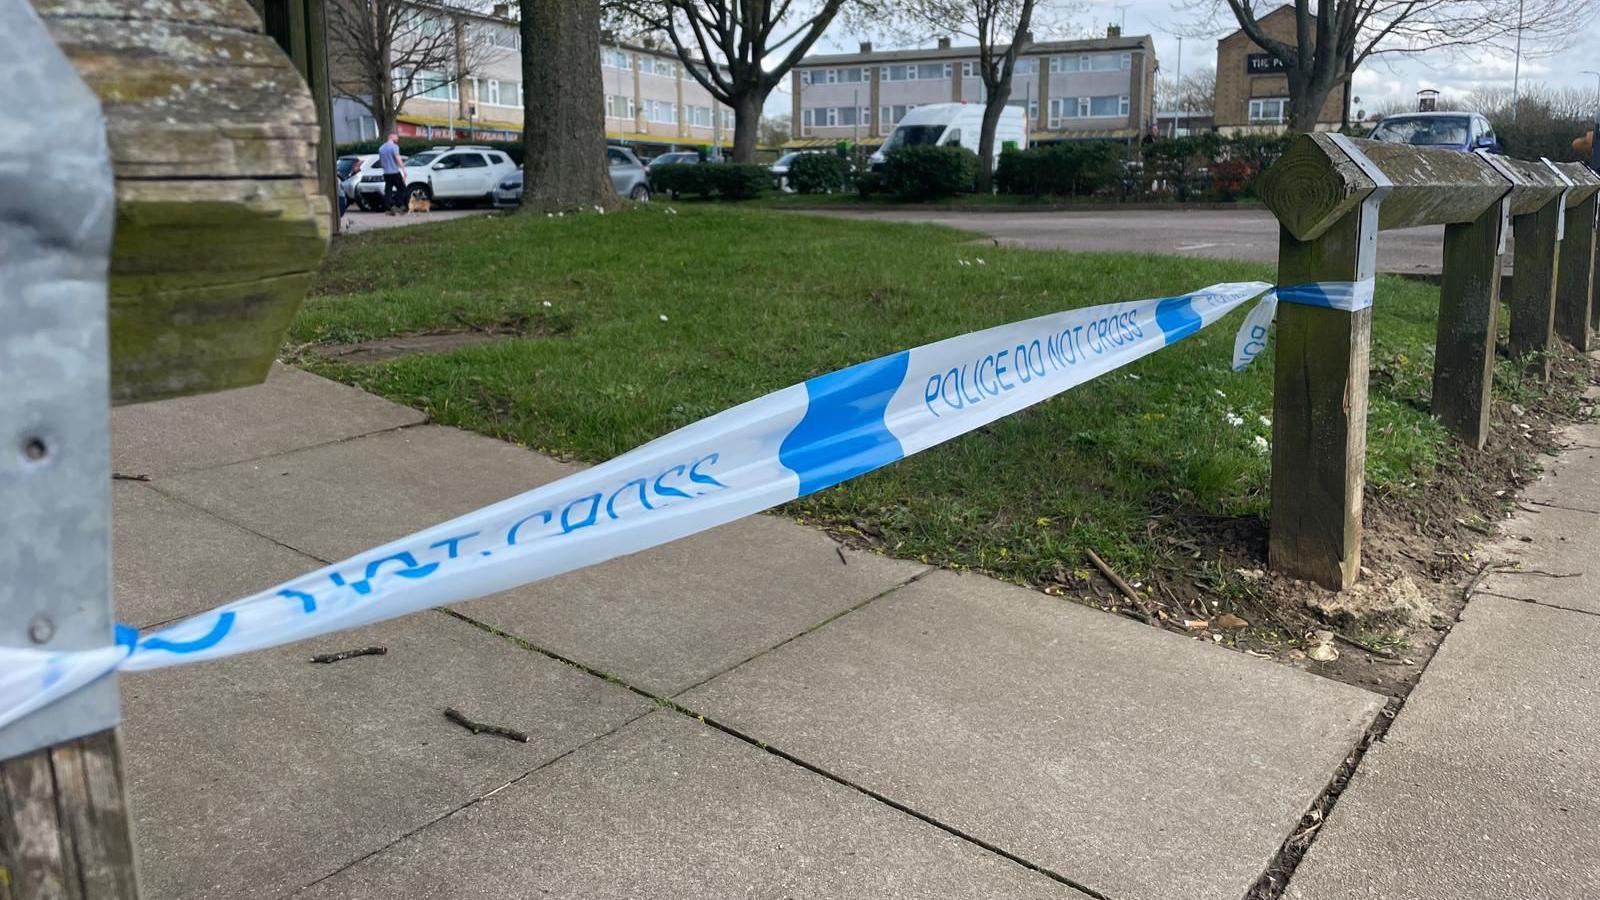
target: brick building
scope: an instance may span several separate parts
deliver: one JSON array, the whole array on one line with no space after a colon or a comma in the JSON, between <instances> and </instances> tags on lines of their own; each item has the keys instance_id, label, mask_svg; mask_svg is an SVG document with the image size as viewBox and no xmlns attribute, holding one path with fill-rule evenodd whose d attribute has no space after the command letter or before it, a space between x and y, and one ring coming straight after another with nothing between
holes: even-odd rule
<instances>
[{"instance_id":1,"label":"brick building","mask_svg":"<svg viewBox=\"0 0 1600 900\"><path fill-rule=\"evenodd\" d=\"M1247 36L1241 28L1218 41L1214 117L1216 130L1224 134L1280 131L1287 127L1289 94L1287 79L1280 64ZM1263 31L1272 38L1292 44L1296 41L1294 7L1282 6L1258 20ZM1348 101L1347 82L1331 92L1318 117L1316 130L1336 130L1341 126Z\"/></svg>"},{"instance_id":2,"label":"brick building","mask_svg":"<svg viewBox=\"0 0 1600 900\"><path fill-rule=\"evenodd\" d=\"M865 42L857 53L807 56L791 72L794 139L789 146L825 145L844 139L872 147L880 144L909 109L932 103L983 102L984 85L975 72L979 57L977 46L954 47L946 37L934 48L878 51ZM1123 36L1114 25L1105 38L1031 43L1019 54L1008 104L1026 109L1033 143L1078 138L1132 138L1152 121L1157 62L1150 36Z\"/></svg>"}]
</instances>

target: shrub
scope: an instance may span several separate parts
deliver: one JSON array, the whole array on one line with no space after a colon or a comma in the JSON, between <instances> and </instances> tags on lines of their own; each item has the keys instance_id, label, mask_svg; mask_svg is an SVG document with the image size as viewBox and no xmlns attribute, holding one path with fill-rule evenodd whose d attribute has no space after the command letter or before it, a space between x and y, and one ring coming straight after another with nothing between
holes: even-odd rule
<instances>
[{"instance_id":1,"label":"shrub","mask_svg":"<svg viewBox=\"0 0 1600 900\"><path fill-rule=\"evenodd\" d=\"M883 173L884 188L901 200L920 201L938 199L973 190L980 160L972 151L957 146L911 146L895 148L888 153Z\"/></svg>"},{"instance_id":2,"label":"shrub","mask_svg":"<svg viewBox=\"0 0 1600 900\"><path fill-rule=\"evenodd\" d=\"M856 188L860 197L866 199L883 192L885 188L883 177L881 173L872 171L867 171L860 174L856 180Z\"/></svg>"},{"instance_id":3,"label":"shrub","mask_svg":"<svg viewBox=\"0 0 1600 900\"><path fill-rule=\"evenodd\" d=\"M830 154L808 153L797 157L791 162L788 175L788 185L800 194L821 194L848 189L851 175L849 161L839 156Z\"/></svg>"},{"instance_id":4,"label":"shrub","mask_svg":"<svg viewBox=\"0 0 1600 900\"><path fill-rule=\"evenodd\" d=\"M770 186L771 174L767 167L753 164L735 164L730 163L704 166L698 167L705 170L715 191L724 200L745 200L757 197Z\"/></svg>"},{"instance_id":5,"label":"shrub","mask_svg":"<svg viewBox=\"0 0 1600 900\"><path fill-rule=\"evenodd\" d=\"M1069 196L1090 195L1116 187L1120 182L1122 171L1121 149L1117 144L1101 141L1081 141L1033 147L1026 150L1003 150L996 175L997 188L1003 193L1037 196Z\"/></svg>"},{"instance_id":6,"label":"shrub","mask_svg":"<svg viewBox=\"0 0 1600 900\"><path fill-rule=\"evenodd\" d=\"M770 173L766 168L757 165L713 164L666 164L652 167L649 172L650 189L655 193L674 197L687 196L705 198L717 197L728 200L746 200L758 195L769 185Z\"/></svg>"},{"instance_id":7,"label":"shrub","mask_svg":"<svg viewBox=\"0 0 1600 900\"><path fill-rule=\"evenodd\" d=\"M1248 192L1257 173L1253 163L1246 159L1241 158L1213 161L1209 171L1212 190L1218 199L1226 201L1235 199Z\"/></svg>"}]
</instances>

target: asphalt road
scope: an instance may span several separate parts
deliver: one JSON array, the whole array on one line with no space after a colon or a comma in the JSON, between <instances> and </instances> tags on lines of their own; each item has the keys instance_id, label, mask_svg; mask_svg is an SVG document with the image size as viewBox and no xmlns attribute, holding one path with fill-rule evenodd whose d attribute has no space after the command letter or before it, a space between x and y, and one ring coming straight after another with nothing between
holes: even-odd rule
<instances>
[{"instance_id":1,"label":"asphalt road","mask_svg":"<svg viewBox=\"0 0 1600 900\"><path fill-rule=\"evenodd\" d=\"M897 209L878 211L815 211L830 216L942 224L989 235L1005 243L1038 248L1090 251L1127 251L1273 262L1277 261L1278 226L1270 213L1261 209L1195 209L1063 211L969 211ZM1381 272L1437 274L1441 269L1443 227L1439 226L1384 231L1379 238L1378 265Z\"/></svg>"}]
</instances>

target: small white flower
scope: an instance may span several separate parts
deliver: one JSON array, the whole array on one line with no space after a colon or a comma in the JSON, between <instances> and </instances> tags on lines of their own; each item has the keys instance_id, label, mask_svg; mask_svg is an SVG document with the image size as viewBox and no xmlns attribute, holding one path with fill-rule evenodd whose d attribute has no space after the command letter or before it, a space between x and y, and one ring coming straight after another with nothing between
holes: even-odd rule
<instances>
[{"instance_id":1,"label":"small white flower","mask_svg":"<svg viewBox=\"0 0 1600 900\"><path fill-rule=\"evenodd\" d=\"M1262 426L1270 428L1272 425L1272 420L1268 417L1264 415L1261 415L1257 417Z\"/></svg>"},{"instance_id":2,"label":"small white flower","mask_svg":"<svg viewBox=\"0 0 1600 900\"><path fill-rule=\"evenodd\" d=\"M547 218L553 218L555 214L547 213Z\"/></svg>"},{"instance_id":3,"label":"small white flower","mask_svg":"<svg viewBox=\"0 0 1600 900\"><path fill-rule=\"evenodd\" d=\"M1230 411L1225 413L1225 420L1230 426L1239 427L1243 425L1244 420L1239 416Z\"/></svg>"},{"instance_id":4,"label":"small white flower","mask_svg":"<svg viewBox=\"0 0 1600 900\"><path fill-rule=\"evenodd\" d=\"M1127 377L1131 380L1137 381L1142 379L1138 374L1129 373Z\"/></svg>"},{"instance_id":5,"label":"small white flower","mask_svg":"<svg viewBox=\"0 0 1600 900\"><path fill-rule=\"evenodd\" d=\"M1226 394L1222 390L1218 389L1214 389L1214 393L1220 398L1226 398Z\"/></svg>"},{"instance_id":6,"label":"small white flower","mask_svg":"<svg viewBox=\"0 0 1600 900\"><path fill-rule=\"evenodd\" d=\"M976 259L976 263L979 265L986 265L986 261L981 257Z\"/></svg>"},{"instance_id":7,"label":"small white flower","mask_svg":"<svg viewBox=\"0 0 1600 900\"><path fill-rule=\"evenodd\" d=\"M1269 442L1265 437L1257 435L1253 439L1254 446L1259 453L1266 453L1270 448Z\"/></svg>"},{"instance_id":8,"label":"small white flower","mask_svg":"<svg viewBox=\"0 0 1600 900\"><path fill-rule=\"evenodd\" d=\"M549 301L543 301L543 306L547 308L548 308L552 307L552 303Z\"/></svg>"},{"instance_id":9,"label":"small white flower","mask_svg":"<svg viewBox=\"0 0 1600 900\"><path fill-rule=\"evenodd\" d=\"M658 319L662 322L668 322L669 320L667 315L661 314Z\"/></svg>"}]
</instances>

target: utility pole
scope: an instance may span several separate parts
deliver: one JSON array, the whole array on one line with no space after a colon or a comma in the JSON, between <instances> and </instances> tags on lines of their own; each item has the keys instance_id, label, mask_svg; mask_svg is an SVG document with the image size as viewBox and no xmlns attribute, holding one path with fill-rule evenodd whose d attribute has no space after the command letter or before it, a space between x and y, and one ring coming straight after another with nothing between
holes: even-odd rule
<instances>
[{"instance_id":1,"label":"utility pole","mask_svg":"<svg viewBox=\"0 0 1600 900\"><path fill-rule=\"evenodd\" d=\"M1520 101L1520 62L1522 38L1524 23L1524 16L1525 0L1519 0L1515 50L1512 121L1517 121Z\"/></svg>"},{"instance_id":2,"label":"utility pole","mask_svg":"<svg viewBox=\"0 0 1600 900\"><path fill-rule=\"evenodd\" d=\"M1596 105L1594 127L1591 137L1591 157L1588 163L1592 171L1600 173L1600 71L1584 70L1581 74L1596 76Z\"/></svg>"},{"instance_id":3,"label":"utility pole","mask_svg":"<svg viewBox=\"0 0 1600 900\"><path fill-rule=\"evenodd\" d=\"M1178 103L1176 108L1179 113L1187 112L1186 93L1182 80L1182 53L1183 39L1181 35L1177 37L1178 48L1176 66L1176 87ZM1180 115L1175 117L1171 137L1177 138L1178 120L1185 117Z\"/></svg>"}]
</instances>

